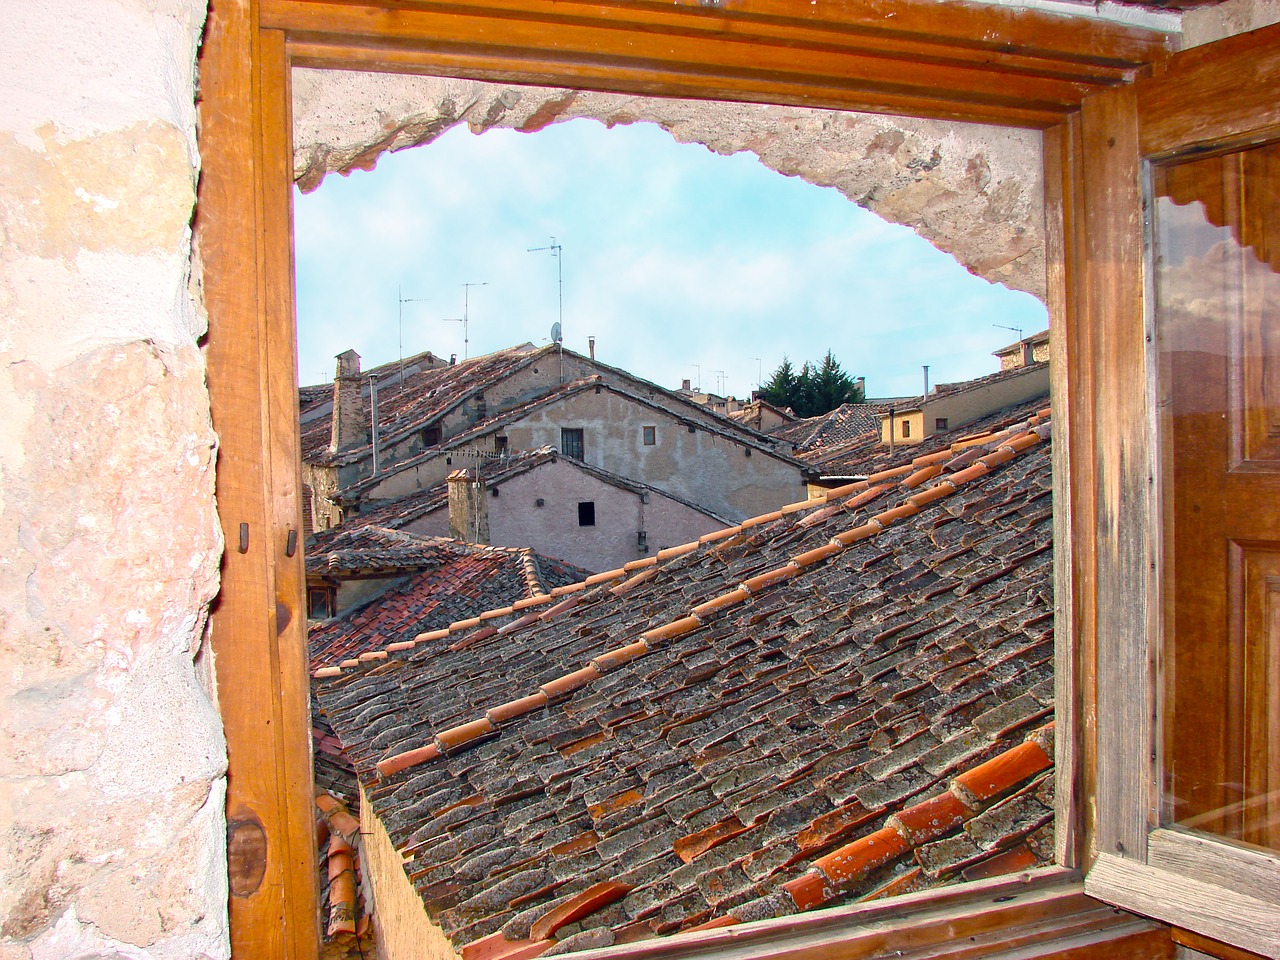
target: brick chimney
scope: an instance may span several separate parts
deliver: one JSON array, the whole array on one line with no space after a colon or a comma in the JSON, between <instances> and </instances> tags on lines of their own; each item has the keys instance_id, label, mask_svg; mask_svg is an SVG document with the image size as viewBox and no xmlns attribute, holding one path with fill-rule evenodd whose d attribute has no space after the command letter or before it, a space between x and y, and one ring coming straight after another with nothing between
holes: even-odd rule
<instances>
[{"instance_id":1,"label":"brick chimney","mask_svg":"<svg viewBox=\"0 0 1280 960\"><path fill-rule=\"evenodd\" d=\"M335 377L330 452L335 453L363 445L369 441L369 426L368 413L361 388L360 357L354 350L348 350L337 356L337 368Z\"/></svg>"},{"instance_id":2,"label":"brick chimney","mask_svg":"<svg viewBox=\"0 0 1280 960\"><path fill-rule=\"evenodd\" d=\"M472 476L471 471L460 469L449 474L447 479L449 499L449 518L450 536L473 543L488 544L489 540L486 488L484 481Z\"/></svg>"}]
</instances>

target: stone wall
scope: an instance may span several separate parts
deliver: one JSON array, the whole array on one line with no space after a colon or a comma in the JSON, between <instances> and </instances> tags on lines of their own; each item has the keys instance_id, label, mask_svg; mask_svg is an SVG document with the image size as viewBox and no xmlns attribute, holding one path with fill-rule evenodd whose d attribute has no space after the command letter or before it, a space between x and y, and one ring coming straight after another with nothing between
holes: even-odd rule
<instances>
[{"instance_id":1,"label":"stone wall","mask_svg":"<svg viewBox=\"0 0 1280 960\"><path fill-rule=\"evenodd\" d=\"M769 168L823 186L829 186L888 221L908 226L984 278L1044 298L1045 284L1043 207L1039 134L972 124L907 119L820 109L664 99L398 75L298 69L294 71L295 176L304 192L315 188L327 173L372 168L382 153L429 142L453 126L465 122L476 134L497 126L532 132L559 121L588 116L608 125L649 121L665 128L677 141L699 143L722 155L750 150Z\"/></svg>"},{"instance_id":2,"label":"stone wall","mask_svg":"<svg viewBox=\"0 0 1280 960\"><path fill-rule=\"evenodd\" d=\"M205 325L190 280L190 220L195 196L194 59L204 14L200 0L26 0L4 5L0 49L0 459L0 847L0 956L4 958L218 958L227 956L224 801L225 750L205 645L206 611L216 589L220 539L213 503L214 439L199 340Z\"/></svg>"}]
</instances>

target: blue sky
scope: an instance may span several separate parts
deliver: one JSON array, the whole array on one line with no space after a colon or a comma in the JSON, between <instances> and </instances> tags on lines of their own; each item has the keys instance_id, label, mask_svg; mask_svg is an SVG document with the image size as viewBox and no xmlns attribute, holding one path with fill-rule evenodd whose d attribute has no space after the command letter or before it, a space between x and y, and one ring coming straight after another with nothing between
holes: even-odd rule
<instances>
[{"instance_id":1,"label":"blue sky","mask_svg":"<svg viewBox=\"0 0 1280 960\"><path fill-rule=\"evenodd\" d=\"M563 246L564 343L586 354L588 336L596 336L598 358L671 388L688 378L708 389L744 396L783 359L818 361L830 348L849 374L867 376L869 397L919 393L925 363L932 383L976 377L998 369L991 351L1017 338L997 325L1036 332L1048 323L1038 300L977 278L909 230L883 222L831 189L780 176L748 153L723 158L698 145L679 144L654 124L606 127L593 120L573 120L530 135L495 129L478 136L457 127L429 145L382 157L375 171L328 177L315 193L295 197L300 379L306 384L331 380L336 353L354 347L366 368L398 358L400 310L405 356L424 350L464 355L462 323L465 283L486 283L469 290L470 356L527 341L546 343L558 314L557 261L550 252L527 252L555 240Z\"/></svg>"}]
</instances>

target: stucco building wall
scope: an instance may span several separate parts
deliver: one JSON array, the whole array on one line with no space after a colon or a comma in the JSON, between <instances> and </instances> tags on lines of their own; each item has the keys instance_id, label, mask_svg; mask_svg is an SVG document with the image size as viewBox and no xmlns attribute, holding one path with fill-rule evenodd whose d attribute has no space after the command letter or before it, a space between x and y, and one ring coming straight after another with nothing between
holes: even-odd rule
<instances>
[{"instance_id":1,"label":"stucco building wall","mask_svg":"<svg viewBox=\"0 0 1280 960\"><path fill-rule=\"evenodd\" d=\"M189 223L195 199L194 59L205 10L197 0L28 0L4 4L0 46L0 468L0 843L0 954L7 960L79 957L220 958L228 955L224 804L225 753L205 635L207 604L216 591L220 538L213 501L214 438L199 339L206 326L192 289Z\"/></svg>"},{"instance_id":2,"label":"stucco building wall","mask_svg":"<svg viewBox=\"0 0 1280 960\"><path fill-rule=\"evenodd\" d=\"M582 429L584 441L583 461L602 469L646 483L735 521L772 510L805 496L801 466L696 426L691 428L670 415L605 389L577 393L552 406L538 408L503 429L513 449L561 448L561 428ZM643 442L643 428L654 426L656 443L647 447Z\"/></svg>"},{"instance_id":3,"label":"stucco building wall","mask_svg":"<svg viewBox=\"0 0 1280 960\"><path fill-rule=\"evenodd\" d=\"M723 524L677 501L653 492L643 499L639 493L614 486L562 459L541 466L501 484L498 498L486 492L490 541L492 545L530 547L540 553L562 559L595 572L615 569L628 562L654 554L661 548L689 542L704 534L722 528ZM594 506L595 526L579 526L578 502L591 502ZM646 532L646 548L640 549L638 532Z\"/></svg>"}]
</instances>

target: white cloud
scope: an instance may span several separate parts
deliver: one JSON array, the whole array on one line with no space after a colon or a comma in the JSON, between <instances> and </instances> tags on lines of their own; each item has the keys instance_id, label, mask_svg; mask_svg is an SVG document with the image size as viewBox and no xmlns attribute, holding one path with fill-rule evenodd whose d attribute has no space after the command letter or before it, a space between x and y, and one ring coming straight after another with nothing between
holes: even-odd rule
<instances>
[{"instance_id":1,"label":"white cloud","mask_svg":"<svg viewBox=\"0 0 1280 960\"><path fill-rule=\"evenodd\" d=\"M676 144L663 130L645 125L607 129L593 121L574 121L531 135L495 130L478 137L458 128L427 147L385 157L375 172L328 179L318 191L296 201L301 376L309 383L331 367L333 354L354 345L370 366L398 355L397 290L429 302L404 304L404 351L462 352L462 325L442 320L463 313L463 282L487 282L471 292L471 355L527 340L544 341L559 314L555 259L547 252L527 252L557 239L563 246L565 344L585 353L588 335L596 336L600 358L671 387L700 367L703 387L717 384L710 372L724 369L727 389L743 395L788 354L794 361L817 360L830 348L849 372L866 375L872 394L916 392L926 362L934 382L980 375L996 369L990 352L1015 336L993 324L1042 329L1046 314L1035 300L979 280L905 228L883 223L834 192L770 172L749 156L719 157L699 146Z\"/></svg>"}]
</instances>

